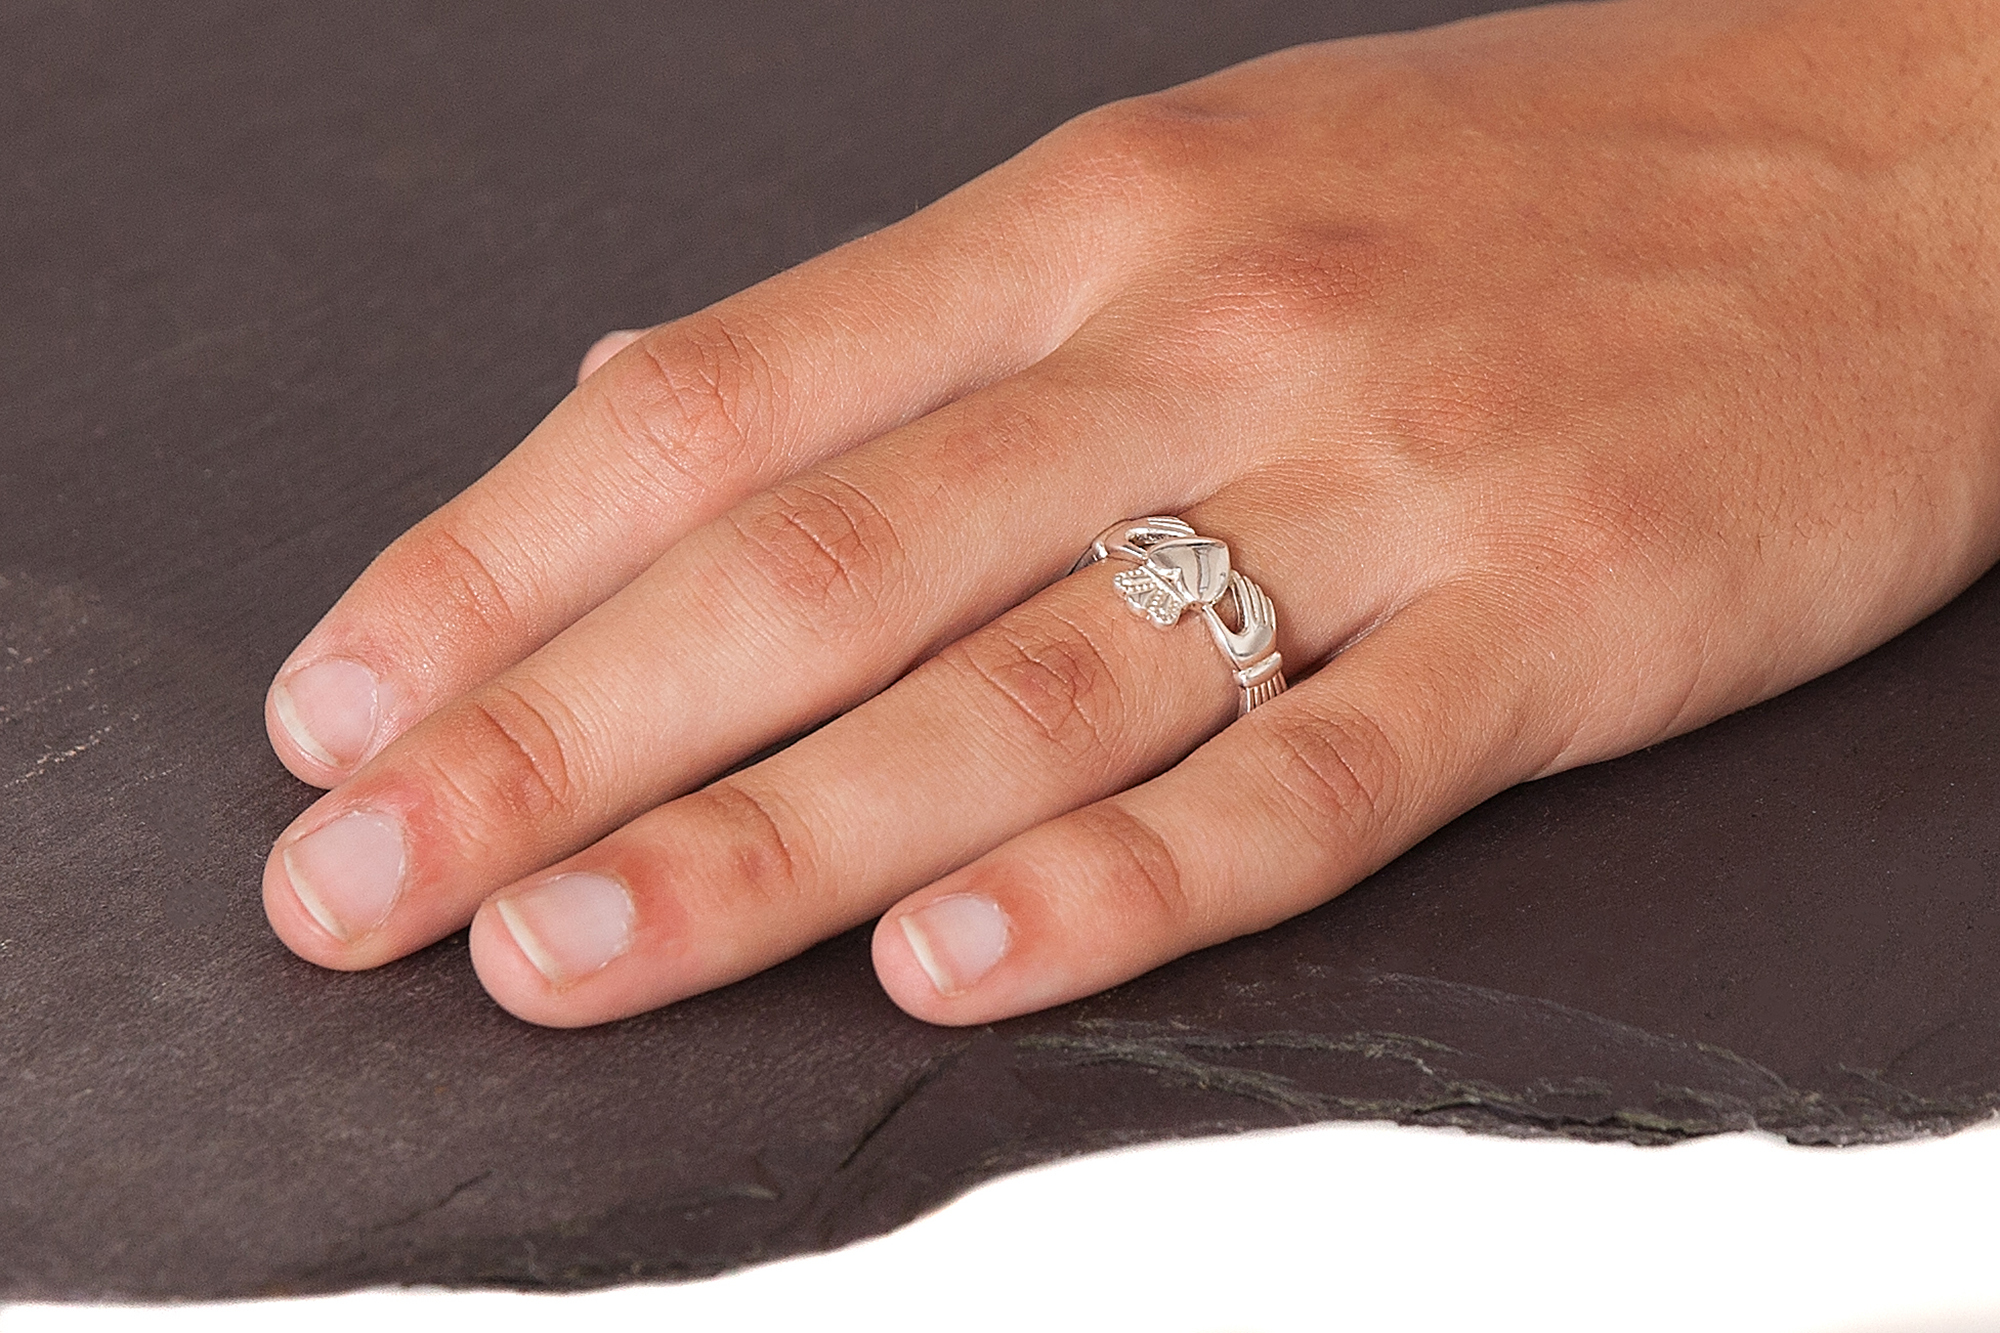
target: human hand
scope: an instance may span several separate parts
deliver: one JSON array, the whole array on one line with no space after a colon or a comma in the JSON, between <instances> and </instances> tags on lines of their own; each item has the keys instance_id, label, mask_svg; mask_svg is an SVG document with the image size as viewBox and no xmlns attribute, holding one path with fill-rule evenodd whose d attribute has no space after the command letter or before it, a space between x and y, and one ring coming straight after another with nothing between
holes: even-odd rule
<instances>
[{"instance_id":1,"label":"human hand","mask_svg":"<svg viewBox=\"0 0 2000 1333\"><path fill-rule=\"evenodd\" d=\"M292 654L266 703L272 744L294 774L332 789L279 838L264 878L266 912L289 947L326 967L372 968L471 922L474 966L498 1002L532 1022L579 1026L638 1012L745 976L876 915L875 967L900 1006L934 1023L979 1023L1081 996L1325 901L1469 806L1516 782L1641 747L1783 690L1858 654L1940 605L2000 555L2000 172L2000 13L1986 0L1840 0L1719 6L1628 0L1499 16L1423 33L1299 48L1086 115L928 209L690 317L593 348L576 389L499 467L387 549ZM1100 528L1145 514L1183 514L1271 595L1293 689L1234 723L1236 688L1201 627L1161 630L1128 612L1105 564L1061 577ZM815 726L801 741L718 780L744 757Z\"/></svg>"}]
</instances>

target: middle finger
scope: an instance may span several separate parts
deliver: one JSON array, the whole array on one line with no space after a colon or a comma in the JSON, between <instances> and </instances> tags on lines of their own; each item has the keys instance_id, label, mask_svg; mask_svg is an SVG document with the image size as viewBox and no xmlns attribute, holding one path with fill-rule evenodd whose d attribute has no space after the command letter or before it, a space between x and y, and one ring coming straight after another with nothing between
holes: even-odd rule
<instances>
[{"instance_id":1,"label":"middle finger","mask_svg":"<svg viewBox=\"0 0 2000 1333\"><path fill-rule=\"evenodd\" d=\"M642 1011L749 975L875 914L904 894L962 865L1016 832L1157 773L1225 723L1235 710L1235 691L1204 629L1190 616L1167 636L1125 610L1111 584L1112 565L1064 581L940 653L886 692L765 761L648 813L526 884L493 897L473 922L473 958L484 984L502 1005L530 1021L562 1026L596 1023Z\"/></svg>"}]
</instances>

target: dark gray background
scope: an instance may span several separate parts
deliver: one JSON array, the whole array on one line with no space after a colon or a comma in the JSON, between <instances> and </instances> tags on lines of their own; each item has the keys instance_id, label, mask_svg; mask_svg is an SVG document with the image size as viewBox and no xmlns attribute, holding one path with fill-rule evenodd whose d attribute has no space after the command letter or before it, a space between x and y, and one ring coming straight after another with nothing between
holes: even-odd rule
<instances>
[{"instance_id":1,"label":"dark gray background","mask_svg":"<svg viewBox=\"0 0 2000 1333\"><path fill-rule=\"evenodd\" d=\"M559 396L596 333L684 312L928 201L1080 109L1304 39L1445 19L1483 6L1446 3L979 3L278 6L203 1L162 5L11 4L0 10L0 1223L0 1297L249 1295L389 1280L573 1285L702 1272L870 1234L1017 1165L1116 1142L1353 1116L1655 1141L1759 1124L1808 1143L1887 1139L1959 1126L2000 1102L1999 584L1991 579L1900 641L1830 678L1674 744L1500 797L1329 907L1058 1012L969 1032L924 1028L879 995L858 933L726 991L602 1030L561 1034L520 1025L484 1000L458 937L375 974L331 975L291 958L265 930L256 889L268 842L311 797L266 751L260 695L286 652L381 545L493 463Z\"/></svg>"}]
</instances>

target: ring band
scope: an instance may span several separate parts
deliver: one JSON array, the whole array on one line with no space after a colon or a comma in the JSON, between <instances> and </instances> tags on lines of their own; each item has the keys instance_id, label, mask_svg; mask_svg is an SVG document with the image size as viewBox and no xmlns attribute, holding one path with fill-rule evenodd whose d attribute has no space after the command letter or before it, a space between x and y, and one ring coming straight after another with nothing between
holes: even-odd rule
<instances>
[{"instance_id":1,"label":"ring band","mask_svg":"<svg viewBox=\"0 0 2000 1333\"><path fill-rule=\"evenodd\" d=\"M1286 689L1281 657L1275 647L1276 613L1267 596L1246 576L1232 568L1226 543L1197 535L1182 519L1155 515L1111 526L1098 536L1072 566L1071 574L1105 559L1116 558L1135 566L1114 576L1113 581L1131 610L1164 629L1172 626L1191 608L1202 616L1216 644L1228 660L1239 691L1239 717ZM1227 600L1239 623L1232 630L1217 608Z\"/></svg>"}]
</instances>

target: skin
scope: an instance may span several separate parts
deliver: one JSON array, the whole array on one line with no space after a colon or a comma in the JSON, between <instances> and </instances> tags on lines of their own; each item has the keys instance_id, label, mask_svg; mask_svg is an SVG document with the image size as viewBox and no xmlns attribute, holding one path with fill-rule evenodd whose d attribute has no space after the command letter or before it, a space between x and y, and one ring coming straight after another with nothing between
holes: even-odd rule
<instances>
[{"instance_id":1,"label":"skin","mask_svg":"<svg viewBox=\"0 0 2000 1333\"><path fill-rule=\"evenodd\" d=\"M1085 115L932 207L687 318L593 347L574 391L506 461L379 556L280 670L268 714L273 747L294 774L330 790L277 841L263 887L272 927L297 954L333 969L376 967L470 923L474 966L497 1002L533 1023L583 1026L639 1012L740 978L876 916L875 969L896 1004L936 1024L981 1023L1079 997L1328 900L1454 816L1512 784L1640 748L1782 691L1864 652L1946 602L2000 556L2000 159L2000 5L1981 0L1710 4L1627 2L1500 15L1423 33L1297 48ZM1276 604L1291 690L1238 722L1225 665L1193 616L1164 632L1127 611L1105 565L1062 576L1106 523L1176 513L1229 547ZM397 885L380 919L322 925L340 884L374 867ZM817 726L793 746L720 778L751 754Z\"/></svg>"}]
</instances>

